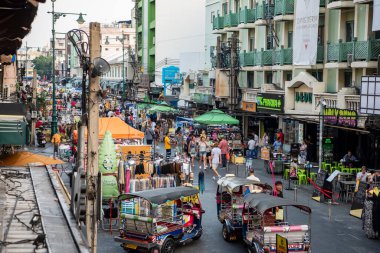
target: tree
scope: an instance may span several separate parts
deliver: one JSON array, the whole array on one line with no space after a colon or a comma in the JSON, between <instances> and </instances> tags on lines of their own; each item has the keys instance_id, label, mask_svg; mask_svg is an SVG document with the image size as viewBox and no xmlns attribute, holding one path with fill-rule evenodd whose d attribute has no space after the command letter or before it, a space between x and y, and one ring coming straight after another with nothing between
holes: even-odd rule
<instances>
[{"instance_id":1,"label":"tree","mask_svg":"<svg viewBox=\"0 0 380 253\"><path fill-rule=\"evenodd\" d=\"M47 79L50 79L52 70L52 57L50 56L39 56L32 60L34 67L37 71L37 74L41 77L45 76L46 74Z\"/></svg>"}]
</instances>

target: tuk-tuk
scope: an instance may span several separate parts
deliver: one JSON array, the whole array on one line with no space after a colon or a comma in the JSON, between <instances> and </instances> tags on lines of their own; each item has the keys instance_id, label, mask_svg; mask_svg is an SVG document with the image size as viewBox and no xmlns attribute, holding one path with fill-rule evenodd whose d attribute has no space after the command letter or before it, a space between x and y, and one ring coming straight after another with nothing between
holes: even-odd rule
<instances>
[{"instance_id":1,"label":"tuk-tuk","mask_svg":"<svg viewBox=\"0 0 380 253\"><path fill-rule=\"evenodd\" d=\"M311 252L311 242L310 231L311 211L310 207L297 203L293 201L265 194L247 194L244 199L243 220L243 240L247 246L248 252L255 253L276 253L276 239L277 235L287 239L288 251L291 252L303 252L301 253ZM308 225L291 224L288 222L287 215L291 209L298 209L302 212L308 214ZM281 246L286 249L285 245Z\"/></svg>"},{"instance_id":2,"label":"tuk-tuk","mask_svg":"<svg viewBox=\"0 0 380 253\"><path fill-rule=\"evenodd\" d=\"M118 199L120 204L120 232L119 236L115 237L115 241L120 242L122 247L128 251L140 251L154 253L173 253L177 244L182 244L188 241L200 239L202 232L202 215L204 212L198 197L199 191L192 187L178 187L174 188L168 188L158 189L120 195Z\"/></svg>"},{"instance_id":3,"label":"tuk-tuk","mask_svg":"<svg viewBox=\"0 0 380 253\"><path fill-rule=\"evenodd\" d=\"M218 180L218 184L216 196L217 211L217 215L219 220L223 225L222 233L224 240L229 241L234 241L241 238L242 222L242 213L244 201L244 196L249 193L267 193L271 192L272 188L270 185L256 181L250 180L244 178L240 178L235 176L227 176Z\"/></svg>"}]
</instances>

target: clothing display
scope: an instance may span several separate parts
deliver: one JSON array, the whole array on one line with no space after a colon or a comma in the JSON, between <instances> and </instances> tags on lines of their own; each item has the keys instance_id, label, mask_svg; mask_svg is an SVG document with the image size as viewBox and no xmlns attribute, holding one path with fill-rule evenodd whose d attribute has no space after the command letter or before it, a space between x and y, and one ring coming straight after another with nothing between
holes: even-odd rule
<instances>
[{"instance_id":1,"label":"clothing display","mask_svg":"<svg viewBox=\"0 0 380 253\"><path fill-rule=\"evenodd\" d=\"M174 176L169 176L167 177L157 177L141 179L131 179L130 182L129 192L133 193L134 192L161 188L165 188L176 187L176 181Z\"/></svg>"}]
</instances>

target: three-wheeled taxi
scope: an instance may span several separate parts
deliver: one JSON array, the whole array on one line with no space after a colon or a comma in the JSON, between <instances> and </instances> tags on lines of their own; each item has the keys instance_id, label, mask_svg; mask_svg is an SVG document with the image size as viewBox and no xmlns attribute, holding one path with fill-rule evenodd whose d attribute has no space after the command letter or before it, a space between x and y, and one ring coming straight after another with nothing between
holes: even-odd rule
<instances>
[{"instance_id":1,"label":"three-wheeled taxi","mask_svg":"<svg viewBox=\"0 0 380 253\"><path fill-rule=\"evenodd\" d=\"M271 192L272 188L270 185L256 181L250 180L244 178L240 178L235 176L227 176L218 180L218 184L216 196L217 211L217 215L219 220L223 225L222 233L223 237L226 241L234 241L241 238L242 222L242 213L244 201L244 196L249 193L267 193Z\"/></svg>"},{"instance_id":2,"label":"three-wheeled taxi","mask_svg":"<svg viewBox=\"0 0 380 253\"><path fill-rule=\"evenodd\" d=\"M120 242L122 247L126 250L131 251L138 251L156 253L173 253L177 245L192 240L196 240L200 238L202 234L202 216L203 212L198 196L199 191L192 187L177 187L175 188L166 188L119 195L119 201L121 206L120 211L120 232L119 236L115 237L115 241Z\"/></svg>"},{"instance_id":3,"label":"three-wheeled taxi","mask_svg":"<svg viewBox=\"0 0 380 253\"><path fill-rule=\"evenodd\" d=\"M276 239L277 235L287 239L288 251L291 252L303 252L301 253L311 252L310 222L311 218L311 210L308 206L302 205L293 201L265 194L247 194L244 199L243 220L243 240L247 246L249 253L276 253ZM293 216L299 219L299 215L291 212L298 209L308 216L308 225L291 224L288 220L288 216ZM282 245L286 251L286 246Z\"/></svg>"}]
</instances>

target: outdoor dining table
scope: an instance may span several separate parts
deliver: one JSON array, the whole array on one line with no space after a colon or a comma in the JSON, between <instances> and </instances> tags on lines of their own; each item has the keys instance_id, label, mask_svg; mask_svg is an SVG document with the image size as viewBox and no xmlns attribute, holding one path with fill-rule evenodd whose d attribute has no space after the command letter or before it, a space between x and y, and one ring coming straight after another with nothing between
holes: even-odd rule
<instances>
[{"instance_id":1,"label":"outdoor dining table","mask_svg":"<svg viewBox=\"0 0 380 253\"><path fill-rule=\"evenodd\" d=\"M346 203L348 202L348 195L350 191L350 189L354 188L356 184L356 182L354 181L339 181L339 183L340 183L342 187L341 191L344 195ZM342 200L343 202L343 199Z\"/></svg>"}]
</instances>

